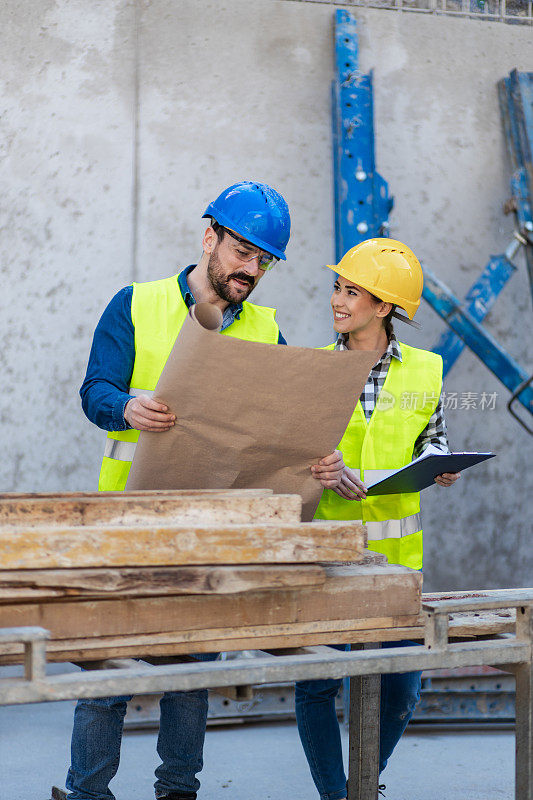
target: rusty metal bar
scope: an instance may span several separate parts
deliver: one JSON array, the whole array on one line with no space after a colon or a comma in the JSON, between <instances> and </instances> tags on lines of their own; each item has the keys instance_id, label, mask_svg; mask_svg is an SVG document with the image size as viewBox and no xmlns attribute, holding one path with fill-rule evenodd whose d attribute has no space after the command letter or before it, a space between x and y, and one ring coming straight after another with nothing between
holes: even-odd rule
<instances>
[{"instance_id":1,"label":"rusty metal bar","mask_svg":"<svg viewBox=\"0 0 533 800\"><path fill-rule=\"evenodd\" d=\"M531 662L518 665L516 673L516 716L515 739L515 800L533 800L533 781L532 766L533 738L532 734L533 724L532 716L533 704L533 666Z\"/></svg>"},{"instance_id":2,"label":"rusty metal bar","mask_svg":"<svg viewBox=\"0 0 533 800\"><path fill-rule=\"evenodd\" d=\"M432 610L425 612L425 635L424 639L427 650L444 650L448 643L449 618L447 612L443 612Z\"/></svg>"},{"instance_id":3,"label":"rusty metal bar","mask_svg":"<svg viewBox=\"0 0 533 800\"><path fill-rule=\"evenodd\" d=\"M533 607L530 605L517 608L516 636L517 640L526 642L531 649L528 662L517 665L515 671L516 691L515 764L515 800L533 800L533 670Z\"/></svg>"},{"instance_id":4,"label":"rusty metal bar","mask_svg":"<svg viewBox=\"0 0 533 800\"><path fill-rule=\"evenodd\" d=\"M347 792L347 800L376 800L378 787L379 769L380 706L381 690L381 675L354 676L350 680L349 746L349 764ZM352 645L352 650L373 648L377 649L380 645Z\"/></svg>"},{"instance_id":5,"label":"rusty metal bar","mask_svg":"<svg viewBox=\"0 0 533 800\"><path fill-rule=\"evenodd\" d=\"M524 641L532 643L533 638L532 629L533 606L529 605L525 605L517 608L516 617L516 638L520 641Z\"/></svg>"}]
</instances>

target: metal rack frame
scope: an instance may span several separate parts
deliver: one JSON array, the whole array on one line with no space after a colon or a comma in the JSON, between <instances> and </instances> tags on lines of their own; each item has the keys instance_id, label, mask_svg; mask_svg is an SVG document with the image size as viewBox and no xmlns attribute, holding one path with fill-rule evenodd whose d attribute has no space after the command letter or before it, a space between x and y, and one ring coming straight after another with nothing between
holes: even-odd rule
<instances>
[{"instance_id":1,"label":"metal rack frame","mask_svg":"<svg viewBox=\"0 0 533 800\"><path fill-rule=\"evenodd\" d=\"M533 24L533 4L531 0L489 0L284 0L289 2L329 4L338 6L378 8L385 10L392 10L439 16L467 17L473 19L511 24Z\"/></svg>"},{"instance_id":2,"label":"metal rack frame","mask_svg":"<svg viewBox=\"0 0 533 800\"><path fill-rule=\"evenodd\" d=\"M50 634L42 628L14 628L0 630L0 642L23 642L25 647L25 673L23 677L0 679L0 705L119 695L225 687L309 679L352 677L350 693L350 758L348 788L348 800L376 800L378 781L378 729L381 674L417 670L487 665L496 666L514 674L516 682L516 800L533 800L533 590L519 589L493 593L480 599L450 599L422 604L425 621L423 645L382 649L378 645L365 645L350 652L342 652L323 645L265 652L261 659L240 658L226 661L167 664L158 666L142 664L132 659L107 660L99 664L100 669L89 672L46 675L46 641ZM473 611L482 612L497 608L516 608L516 628L514 634L502 634L478 640L449 642L449 615L455 612Z\"/></svg>"}]
</instances>

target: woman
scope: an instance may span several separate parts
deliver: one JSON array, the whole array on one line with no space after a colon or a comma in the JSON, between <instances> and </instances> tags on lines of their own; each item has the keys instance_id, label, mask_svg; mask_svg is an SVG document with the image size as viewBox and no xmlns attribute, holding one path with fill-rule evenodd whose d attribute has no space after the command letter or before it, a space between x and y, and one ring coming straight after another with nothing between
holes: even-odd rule
<instances>
[{"instance_id":1,"label":"woman","mask_svg":"<svg viewBox=\"0 0 533 800\"><path fill-rule=\"evenodd\" d=\"M442 358L436 354L408 346L396 339L391 319L397 318L410 324L420 303L423 283L422 269L414 253L402 243L394 240L377 238L365 241L350 250L337 265L328 265L337 275L331 300L337 342L325 349L376 350L383 354L372 370L340 444L346 466L339 486L324 491L316 515L317 519L362 520L368 528L368 548L385 554L389 562L417 569L422 567L422 536L419 493L367 497L364 482L377 480L381 471L402 468L431 444L447 452L448 444L440 397L442 385ZM334 704L341 680L300 681L296 686L296 710L299 732L315 784L322 800L343 800L346 796L346 779L343 768L340 735ZM381 676L380 773L385 767L389 757L407 725L419 697L421 672ZM446 473L434 479L440 486L451 486L460 473ZM397 311L397 306L406 311L407 317Z\"/></svg>"}]
</instances>

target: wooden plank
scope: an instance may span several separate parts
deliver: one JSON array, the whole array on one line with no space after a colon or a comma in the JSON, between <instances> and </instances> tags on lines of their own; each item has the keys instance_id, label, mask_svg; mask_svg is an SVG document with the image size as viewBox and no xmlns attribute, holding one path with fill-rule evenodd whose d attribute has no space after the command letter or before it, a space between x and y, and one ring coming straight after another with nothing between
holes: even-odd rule
<instances>
[{"instance_id":1,"label":"wooden plank","mask_svg":"<svg viewBox=\"0 0 533 800\"><path fill-rule=\"evenodd\" d=\"M476 612L469 613L465 612L452 615L449 625L449 635L452 637L476 637L493 635L497 633L509 633L515 631L516 609L509 609L498 612L491 611L475 613Z\"/></svg>"},{"instance_id":2,"label":"wooden plank","mask_svg":"<svg viewBox=\"0 0 533 800\"><path fill-rule=\"evenodd\" d=\"M245 639L251 642L256 634L261 637L303 635L317 633L336 634L343 635L363 631L401 628L417 626L421 619L418 615L379 617L368 619L312 620L304 622L281 623L268 625L210 628L193 630L185 629L146 634L122 634L117 636L87 637L75 637L71 639L47 641L51 651L62 649L65 645L89 649L105 646L109 648L123 646L127 647L139 644L147 646L179 642L184 643L187 647L196 646L204 641L231 639ZM11 652L13 643L10 639L9 644L2 643L1 654Z\"/></svg>"},{"instance_id":3,"label":"wooden plank","mask_svg":"<svg viewBox=\"0 0 533 800\"><path fill-rule=\"evenodd\" d=\"M275 649L316 644L395 641L411 638L422 629L415 624L419 618L415 616L379 618L372 620L350 620L318 622L284 625L245 627L239 630L233 628L183 632L179 631L147 635L108 637L54 641L47 643L47 659L52 662L96 660L112 658L168 656L194 653L254 649ZM23 658L22 647L15 644L0 645L0 664L22 663Z\"/></svg>"},{"instance_id":4,"label":"wooden plank","mask_svg":"<svg viewBox=\"0 0 533 800\"><path fill-rule=\"evenodd\" d=\"M242 637L236 635L193 642L187 641L162 641L153 637L117 637L115 639L65 640L47 643L47 659L51 662L94 660L117 657L169 656L195 652L212 652L253 649L274 649L322 644L327 645L340 643L397 641L406 640L420 641L423 637L423 627L415 625L397 627L395 621L387 620L384 627L357 630L355 624L348 630L339 630L338 626L328 631L313 630L305 632L266 633L259 628ZM22 647L15 645L0 645L0 665L24 663Z\"/></svg>"},{"instance_id":5,"label":"wooden plank","mask_svg":"<svg viewBox=\"0 0 533 800\"><path fill-rule=\"evenodd\" d=\"M68 600L57 603L29 603L0 605L0 627L40 626L51 631L52 639L86 638L130 634L158 634L168 631L182 630L185 634L215 628L251 629L255 626L302 623L331 620L370 620L377 617L419 615L422 576L418 572L395 566L333 567L324 566L325 582L320 586L285 588L268 591L258 590L238 594L206 595L186 595L167 597L128 598L117 600Z\"/></svg>"},{"instance_id":6,"label":"wooden plank","mask_svg":"<svg viewBox=\"0 0 533 800\"><path fill-rule=\"evenodd\" d=\"M288 523L300 522L302 501L298 495L278 495L260 490L228 490L224 491L189 491L161 493L95 493L85 496L32 496L12 497L0 494L0 528L32 528L40 526L58 527L113 525L184 524L247 524L272 521Z\"/></svg>"},{"instance_id":7,"label":"wooden plank","mask_svg":"<svg viewBox=\"0 0 533 800\"><path fill-rule=\"evenodd\" d=\"M287 588L324 584L325 570L319 565L305 564L301 565L221 566L140 568L36 570L0 570L0 603L45 601L57 598L117 598L127 596L141 596L195 594L220 594L237 593L251 590Z\"/></svg>"},{"instance_id":8,"label":"wooden plank","mask_svg":"<svg viewBox=\"0 0 533 800\"><path fill-rule=\"evenodd\" d=\"M478 610L483 611L491 609L514 607L533 602L533 588L518 588L517 589L487 590L480 592L456 593L451 594L431 595L425 598L424 602L428 607L437 612L460 612L462 608L473 611Z\"/></svg>"},{"instance_id":9,"label":"wooden plank","mask_svg":"<svg viewBox=\"0 0 533 800\"><path fill-rule=\"evenodd\" d=\"M522 588L516 589L509 589L466 590L456 591L430 592L423 593L422 598L423 603L443 602L447 600L463 600L467 601L481 599L499 599L501 594L511 593L512 596L515 593L532 592L533 589Z\"/></svg>"},{"instance_id":10,"label":"wooden plank","mask_svg":"<svg viewBox=\"0 0 533 800\"><path fill-rule=\"evenodd\" d=\"M189 525L140 527L118 526L85 527L58 529L52 527L0 529L0 563L4 569L70 568L76 567L143 566L221 564L293 563L340 561L347 559L354 561L363 556L366 539L366 529L355 522L319 522L294 524L222 525L216 527Z\"/></svg>"},{"instance_id":11,"label":"wooden plank","mask_svg":"<svg viewBox=\"0 0 533 800\"><path fill-rule=\"evenodd\" d=\"M373 564L380 565L378 564L384 565L388 564L388 560L385 555L377 552L369 551L365 551L364 556L357 562L360 566Z\"/></svg>"},{"instance_id":12,"label":"wooden plank","mask_svg":"<svg viewBox=\"0 0 533 800\"><path fill-rule=\"evenodd\" d=\"M117 491L102 492L96 491L48 492L34 492L28 493L16 492L0 493L0 502L13 499L26 500L60 498L74 499L79 498L112 497L150 497L196 495L208 495L213 496L235 492L250 495L264 495L273 494L273 489L252 489L190 489L168 490L151 490Z\"/></svg>"},{"instance_id":13,"label":"wooden plank","mask_svg":"<svg viewBox=\"0 0 533 800\"><path fill-rule=\"evenodd\" d=\"M449 636L469 638L515 632L516 608L502 609L496 610L490 610L458 612L449 615ZM506 590L498 590L470 591L464 591L433 593L422 593L422 603L430 603L451 600L463 600L467 601L485 598L489 601L497 594Z\"/></svg>"},{"instance_id":14,"label":"wooden plank","mask_svg":"<svg viewBox=\"0 0 533 800\"><path fill-rule=\"evenodd\" d=\"M310 645L345 643L397 641L403 640L422 641L424 636L423 618L419 616L403 617L374 618L370 620L338 620L243 628L237 631L233 628L197 631L178 631L159 634L76 639L47 642L47 659L52 662L91 660L118 657L166 656L196 652L216 652L226 650L269 649ZM514 621L491 614L485 619L472 619L468 625L462 614L460 624L453 629L453 637L473 638L514 631ZM0 644L0 664L14 664L23 663L24 657L22 644Z\"/></svg>"}]
</instances>

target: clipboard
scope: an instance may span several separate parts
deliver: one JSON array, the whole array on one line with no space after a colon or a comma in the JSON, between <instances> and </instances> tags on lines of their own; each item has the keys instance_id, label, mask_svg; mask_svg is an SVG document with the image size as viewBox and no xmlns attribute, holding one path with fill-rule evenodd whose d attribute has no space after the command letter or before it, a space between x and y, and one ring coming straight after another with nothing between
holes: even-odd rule
<instances>
[{"instance_id":1,"label":"clipboard","mask_svg":"<svg viewBox=\"0 0 533 800\"><path fill-rule=\"evenodd\" d=\"M446 472L459 472L486 460L495 457L496 454L489 452L480 453L476 452L463 452L445 453L434 446L430 445L423 454L409 464L398 470L394 470L387 476L371 484L367 484L367 496L390 494L399 494L417 492L432 485L436 476Z\"/></svg>"}]
</instances>

